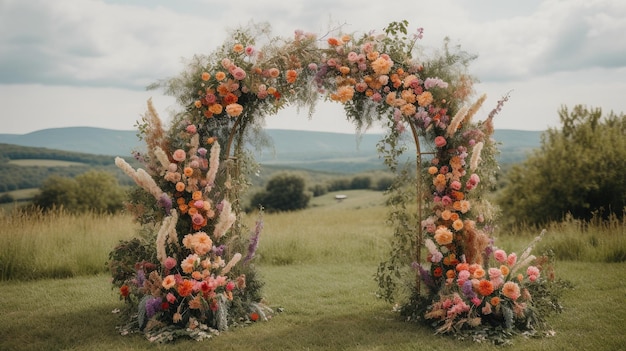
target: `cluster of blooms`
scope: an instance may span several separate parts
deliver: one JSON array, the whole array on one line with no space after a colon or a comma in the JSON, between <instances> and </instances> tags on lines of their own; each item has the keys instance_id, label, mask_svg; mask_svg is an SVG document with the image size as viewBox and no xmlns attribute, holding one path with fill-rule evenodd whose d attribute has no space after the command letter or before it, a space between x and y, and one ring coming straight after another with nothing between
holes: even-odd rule
<instances>
[{"instance_id":1,"label":"cluster of blooms","mask_svg":"<svg viewBox=\"0 0 626 351\"><path fill-rule=\"evenodd\" d=\"M453 270L448 271L443 285L438 294L438 298L430 305L429 310L424 317L428 319L433 319L439 322L438 332L443 333L461 329L465 326L476 327L484 324L491 325L501 325L509 329L521 321L525 323L530 318L532 299L527 286L538 281L540 274L539 268L530 264L535 258L530 252L530 247L518 258L515 253L506 254L505 250L497 249L492 252L491 261L493 265L486 269L482 264L461 262L457 263Z\"/></svg>"},{"instance_id":2,"label":"cluster of blooms","mask_svg":"<svg viewBox=\"0 0 626 351\"><path fill-rule=\"evenodd\" d=\"M309 71L303 67L301 56L289 53L293 50L315 52L305 49L314 43L315 36L297 31L295 40L287 42L284 46L278 48L275 43L261 48L255 46L248 36L242 36L248 40L225 44L218 54L222 57L214 57L195 78L199 87L196 98L191 109L195 112L193 116L201 116L208 119L230 117L235 118L250 112L261 114L268 112L276 111L286 103L299 87L297 83L307 79L306 76ZM289 59L284 60L280 57L267 56L273 49Z\"/></svg>"},{"instance_id":3,"label":"cluster of blooms","mask_svg":"<svg viewBox=\"0 0 626 351\"><path fill-rule=\"evenodd\" d=\"M227 247L220 243L237 219L230 203L216 185L216 178L220 164L220 143L214 138L207 138L202 147L200 135L195 124L186 124L182 138L189 149L164 150L160 145L153 145L152 155L157 159L151 166L152 175L142 169L135 170L122 158L116 158L116 164L140 186L153 195L156 201L163 209L165 214L156 238L156 255L160 265L143 262L136 266L136 275L120 286L120 295L130 302L139 300L139 315L146 318L139 323L140 327L149 329L160 325L176 325L192 329L200 325L207 325L213 328L227 329L227 302L233 300L233 291L242 291L246 286L246 278L243 274L236 277L229 277L230 270L243 258L240 253L226 255ZM149 101L149 111L154 111Z\"/></svg>"},{"instance_id":4,"label":"cluster of blooms","mask_svg":"<svg viewBox=\"0 0 626 351\"><path fill-rule=\"evenodd\" d=\"M423 66L402 56L394 57L384 52L388 48L386 42L387 36L369 34L357 39L350 35L343 35L339 37L330 37L327 41L328 49L324 50L320 63L309 64L309 68L316 72L314 80L320 93L328 92L330 100L358 107L355 115L350 115L351 110L346 109L350 118L359 119L367 106L375 106L377 113L392 110L397 130L404 131L407 122L418 125L426 130L432 123L442 123L448 118L446 114L445 101L441 101L436 98L439 92L448 87L448 83L437 77L422 76Z\"/></svg>"}]
</instances>

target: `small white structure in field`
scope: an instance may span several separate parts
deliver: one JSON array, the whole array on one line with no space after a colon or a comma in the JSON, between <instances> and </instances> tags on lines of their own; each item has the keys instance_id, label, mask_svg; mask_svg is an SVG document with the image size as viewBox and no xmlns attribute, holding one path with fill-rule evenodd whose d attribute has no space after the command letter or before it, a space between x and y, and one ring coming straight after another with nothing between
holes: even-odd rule
<instances>
[{"instance_id":1,"label":"small white structure in field","mask_svg":"<svg viewBox=\"0 0 626 351\"><path fill-rule=\"evenodd\" d=\"M337 202L341 202L343 200L347 198L347 195L339 194L340 195L335 195L335 200L336 198Z\"/></svg>"}]
</instances>

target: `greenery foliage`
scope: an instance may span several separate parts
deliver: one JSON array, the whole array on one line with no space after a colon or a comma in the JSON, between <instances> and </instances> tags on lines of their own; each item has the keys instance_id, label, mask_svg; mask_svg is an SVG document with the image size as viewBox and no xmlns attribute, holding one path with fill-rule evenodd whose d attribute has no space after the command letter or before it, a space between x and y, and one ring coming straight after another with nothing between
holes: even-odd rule
<instances>
[{"instance_id":1,"label":"greenery foliage","mask_svg":"<svg viewBox=\"0 0 626 351\"><path fill-rule=\"evenodd\" d=\"M57 176L53 176L49 178L43 183L39 193L33 198L33 205L46 210L50 210L54 208L63 208L68 211L77 213L93 211L98 212L114 213L122 210L124 200L126 195L124 190L118 183L116 177L109 173L98 171L89 171L78 175L74 178L66 178Z\"/></svg>"},{"instance_id":2,"label":"greenery foliage","mask_svg":"<svg viewBox=\"0 0 626 351\"><path fill-rule=\"evenodd\" d=\"M504 222L509 224L522 222L528 224L537 225L560 220L569 214L578 219L588 220L595 216L607 218L612 215L622 216L626 203L626 177L624 177L626 153L626 115L610 113L603 116L601 108L589 108L582 105L576 105L570 110L564 105L558 112L562 128L550 128L542 137L541 147L529 156L523 163L513 166L507 175L506 184L497 201L511 216Z\"/></svg>"},{"instance_id":3,"label":"greenery foliage","mask_svg":"<svg viewBox=\"0 0 626 351\"><path fill-rule=\"evenodd\" d=\"M268 212L300 210L307 207L311 196L306 190L305 182L304 178L294 174L285 173L276 175L268 181L265 190L254 194L251 199L250 208L257 208L261 207Z\"/></svg>"}]
</instances>

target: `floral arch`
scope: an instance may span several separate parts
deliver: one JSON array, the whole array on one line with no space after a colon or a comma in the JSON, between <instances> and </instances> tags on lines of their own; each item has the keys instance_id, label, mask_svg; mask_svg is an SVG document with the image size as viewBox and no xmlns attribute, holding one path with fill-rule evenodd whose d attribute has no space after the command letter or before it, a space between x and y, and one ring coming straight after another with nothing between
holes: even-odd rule
<instances>
[{"instance_id":1,"label":"floral arch","mask_svg":"<svg viewBox=\"0 0 626 351\"><path fill-rule=\"evenodd\" d=\"M369 33L359 36L332 32L322 38L296 30L293 38L272 37L268 26L256 25L233 31L229 39L211 55L193 57L179 76L154 85L176 97L183 108L166 130L152 104L138 126L148 152L135 155L145 166L136 170L121 157L115 163L141 186L130 202L146 234L144 238L121 243L112 252L110 265L114 283L126 305L124 332L141 330L152 340L165 341L184 334L200 340L235 325L266 318L269 309L260 302L259 283L251 264L261 228L258 224L249 237L240 222L239 194L247 184L252 159L244 148L263 127L263 118L291 104L314 111L316 101L321 98L344 104L347 118L360 130L377 121L389 127L380 150L387 166L399 175L389 191L391 195L410 192L415 206L403 204L389 214L394 225L394 240L388 260L380 264L377 274L380 296L391 302L407 281L414 281L412 295L402 308L409 318L429 321L442 333L500 327L505 330L540 327L533 312L530 291L542 279L529 249L519 257L492 246L486 227L492 219L493 210L481 195L494 179L496 149L492 138L492 120L506 98L502 99L484 121L476 123L472 120L485 98L471 102L473 78L466 73L471 56L446 44L441 52L423 60L417 43L423 30L408 34L406 21L392 23L381 33ZM417 147L415 169L409 172L397 161L403 150L401 139L408 134ZM412 265L414 273L405 273Z\"/></svg>"}]
</instances>

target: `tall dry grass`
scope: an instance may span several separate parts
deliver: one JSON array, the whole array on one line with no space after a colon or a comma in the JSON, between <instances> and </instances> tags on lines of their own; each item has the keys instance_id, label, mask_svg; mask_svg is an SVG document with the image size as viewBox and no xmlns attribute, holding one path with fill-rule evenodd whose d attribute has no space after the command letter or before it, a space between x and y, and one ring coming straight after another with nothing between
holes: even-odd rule
<instances>
[{"instance_id":1,"label":"tall dry grass","mask_svg":"<svg viewBox=\"0 0 626 351\"><path fill-rule=\"evenodd\" d=\"M393 229L386 224L388 209L384 205L385 196L381 192L362 190L347 191L348 198L340 202L334 199L336 192L313 198L309 208L303 211L269 214L263 214L264 227L257 252L257 263L264 266L275 266L334 263L341 264L376 264L387 259ZM128 215L75 214L59 211L48 213L28 213L20 211L0 211L0 280L68 277L105 272L109 253L119 240L129 239L138 235L138 227ZM536 254L551 252L557 260L566 260L592 262L626 262L626 219L613 218L609 221L595 220L588 224L567 217L563 221L546 226L547 234L534 250ZM541 228L519 228L514 232L495 230L495 245L510 251L521 251L539 233ZM244 215L244 223L252 230L258 217L256 213Z\"/></svg>"},{"instance_id":2,"label":"tall dry grass","mask_svg":"<svg viewBox=\"0 0 626 351\"><path fill-rule=\"evenodd\" d=\"M15 210L0 212L0 280L20 279L55 278L100 273L106 271L105 263L112 248L119 240L130 238L136 234L137 228L130 216L89 213L81 214L71 214L61 210L49 212L29 212Z\"/></svg>"}]
</instances>

